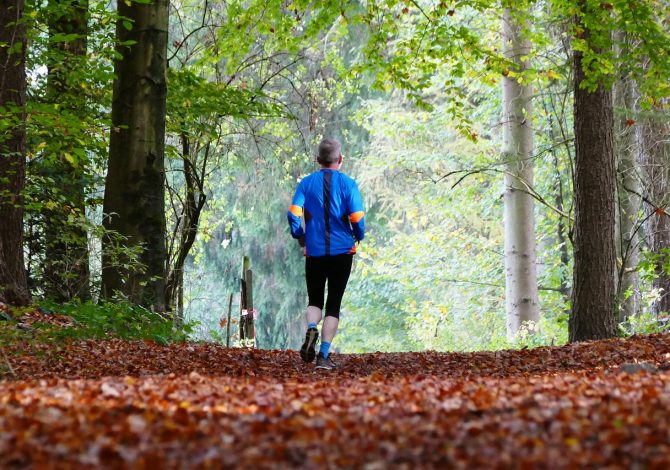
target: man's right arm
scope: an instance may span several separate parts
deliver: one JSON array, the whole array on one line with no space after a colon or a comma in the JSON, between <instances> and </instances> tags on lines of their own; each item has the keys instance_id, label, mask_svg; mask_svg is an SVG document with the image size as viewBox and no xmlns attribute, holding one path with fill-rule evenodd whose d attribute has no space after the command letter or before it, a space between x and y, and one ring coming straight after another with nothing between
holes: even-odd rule
<instances>
[{"instance_id":1,"label":"man's right arm","mask_svg":"<svg viewBox=\"0 0 670 470\"><path fill-rule=\"evenodd\" d=\"M299 184L294 195L291 205L288 210L287 215L289 225L292 237L298 239L304 237L305 233L301 221L303 214L303 209L305 201L305 197L302 184Z\"/></svg>"}]
</instances>

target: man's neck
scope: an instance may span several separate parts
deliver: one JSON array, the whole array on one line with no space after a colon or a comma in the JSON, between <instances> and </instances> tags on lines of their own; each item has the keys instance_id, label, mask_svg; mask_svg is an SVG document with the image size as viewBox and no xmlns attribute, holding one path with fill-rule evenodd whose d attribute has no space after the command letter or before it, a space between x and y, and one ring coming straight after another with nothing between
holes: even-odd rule
<instances>
[{"instance_id":1,"label":"man's neck","mask_svg":"<svg viewBox=\"0 0 670 470\"><path fill-rule=\"evenodd\" d=\"M321 170L339 170L340 166L341 165L333 165L327 166L321 165Z\"/></svg>"}]
</instances>

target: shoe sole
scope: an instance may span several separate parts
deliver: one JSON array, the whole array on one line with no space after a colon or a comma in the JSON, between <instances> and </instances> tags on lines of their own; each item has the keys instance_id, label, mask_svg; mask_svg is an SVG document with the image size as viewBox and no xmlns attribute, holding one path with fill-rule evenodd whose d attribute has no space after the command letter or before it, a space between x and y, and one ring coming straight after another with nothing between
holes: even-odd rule
<instances>
[{"instance_id":1,"label":"shoe sole","mask_svg":"<svg viewBox=\"0 0 670 470\"><path fill-rule=\"evenodd\" d=\"M310 338L306 338L300 350L300 356L304 362L310 363L315 359L316 355L315 348L315 344L318 338L318 333Z\"/></svg>"},{"instance_id":2,"label":"shoe sole","mask_svg":"<svg viewBox=\"0 0 670 470\"><path fill-rule=\"evenodd\" d=\"M332 370L336 369L337 367L337 365L332 362L328 362L325 364L319 364L319 360L317 360L317 365L316 363L315 369Z\"/></svg>"}]
</instances>

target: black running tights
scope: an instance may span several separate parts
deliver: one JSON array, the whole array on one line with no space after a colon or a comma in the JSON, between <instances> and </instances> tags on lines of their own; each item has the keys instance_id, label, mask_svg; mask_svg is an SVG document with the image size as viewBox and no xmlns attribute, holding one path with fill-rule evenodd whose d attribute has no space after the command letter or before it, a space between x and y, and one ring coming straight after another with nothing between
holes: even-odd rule
<instances>
[{"instance_id":1,"label":"black running tights","mask_svg":"<svg viewBox=\"0 0 670 470\"><path fill-rule=\"evenodd\" d=\"M306 257L305 271L309 302L308 305L316 307L323 310L326 280L328 282L328 296L325 305L325 316L331 316L339 319L341 303L351 271L353 256L352 254L341 254L341 255L317 257Z\"/></svg>"}]
</instances>

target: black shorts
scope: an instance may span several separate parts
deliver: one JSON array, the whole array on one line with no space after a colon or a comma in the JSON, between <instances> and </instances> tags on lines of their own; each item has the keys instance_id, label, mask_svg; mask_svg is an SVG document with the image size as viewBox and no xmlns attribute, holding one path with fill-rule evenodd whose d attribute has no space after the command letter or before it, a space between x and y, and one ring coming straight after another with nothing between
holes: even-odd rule
<instances>
[{"instance_id":1,"label":"black shorts","mask_svg":"<svg viewBox=\"0 0 670 470\"><path fill-rule=\"evenodd\" d=\"M306 281L309 301L308 305L323 309L324 305L325 284L328 280L328 295L325 307L325 315L339 318L341 303L351 271L352 266L353 254L341 254L341 255L317 257L307 257L305 265Z\"/></svg>"}]
</instances>

